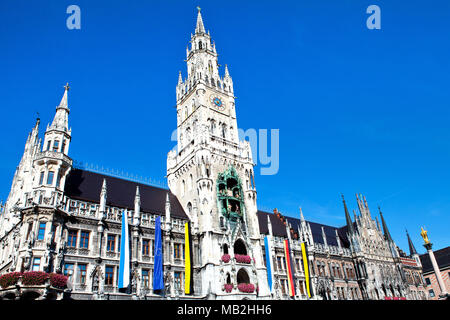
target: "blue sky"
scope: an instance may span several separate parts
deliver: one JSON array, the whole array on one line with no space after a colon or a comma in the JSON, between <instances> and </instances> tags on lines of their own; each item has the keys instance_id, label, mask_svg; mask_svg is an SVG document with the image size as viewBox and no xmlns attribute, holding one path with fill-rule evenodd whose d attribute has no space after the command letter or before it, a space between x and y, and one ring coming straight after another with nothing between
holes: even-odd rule
<instances>
[{"instance_id":1,"label":"blue sky","mask_svg":"<svg viewBox=\"0 0 450 320\"><path fill-rule=\"evenodd\" d=\"M308 1L102 1L47 1L3 0L0 4L0 103L3 113L0 144L3 156L0 162L0 198L6 199L15 169L19 162L27 135L35 121L36 112L40 113L43 129L52 118L63 93L63 85L69 80L70 123L73 137L69 154L74 159L161 180L165 176L167 152L174 146L169 137L176 126L175 89L179 69L186 77L185 49L195 25L196 6L201 6L204 22L216 44L221 66L227 64L234 82L239 128L280 129L280 168L277 175L259 176L259 164L255 171L259 207L266 209L278 208L285 215L298 216L298 207L302 206L306 218L312 221L339 226L345 223L340 193L344 194L351 209L356 209L355 192L366 194L372 214L377 214L377 205L381 206L392 235L399 246L407 250L405 227L409 231L419 252L424 252L419 226L425 226L435 249L448 246L450 219L450 150L449 113L450 47L449 36L450 4L447 0L426 1L332 0ZM381 7L381 30L368 30L366 9L371 3ZM81 8L81 30L68 30L66 8L74 3Z\"/></svg>"}]
</instances>

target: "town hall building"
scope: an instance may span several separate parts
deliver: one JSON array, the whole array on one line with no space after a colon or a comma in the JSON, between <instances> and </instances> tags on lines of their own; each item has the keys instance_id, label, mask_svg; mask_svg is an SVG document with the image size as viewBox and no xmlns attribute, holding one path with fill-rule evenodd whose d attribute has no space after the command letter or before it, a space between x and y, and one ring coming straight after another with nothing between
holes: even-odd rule
<instances>
[{"instance_id":1,"label":"town hall building","mask_svg":"<svg viewBox=\"0 0 450 320\"><path fill-rule=\"evenodd\" d=\"M7 202L1 207L0 224L0 276L13 272L39 271L64 274L69 278L63 295L53 296L45 288L21 290L10 287L0 288L0 299L18 299L27 292L35 290L34 298L111 299L314 299L320 300L401 299L427 299L420 259L408 234L410 254L406 254L398 248L391 236L381 210L378 217L373 217L365 197L356 194L357 211L350 214L346 200L342 197L346 226L335 227L306 220L301 209L298 218L285 216L275 208L272 213L258 210L253 157L249 141L239 141L233 81L227 66L220 73L216 48L205 26L199 9L195 29L186 52L187 76L179 75L176 87L177 148L167 154L167 189L76 167L69 155L72 133L69 123L69 88L67 84L52 123L45 128L43 140L38 136L41 125L38 118L27 138L24 152L15 173ZM127 292L118 289L122 218L123 213L127 218L129 227L130 269L131 284ZM161 218L164 290L153 290L155 251L155 225L157 216ZM185 225L189 222L191 238L192 291L186 291L186 248Z\"/></svg>"}]
</instances>

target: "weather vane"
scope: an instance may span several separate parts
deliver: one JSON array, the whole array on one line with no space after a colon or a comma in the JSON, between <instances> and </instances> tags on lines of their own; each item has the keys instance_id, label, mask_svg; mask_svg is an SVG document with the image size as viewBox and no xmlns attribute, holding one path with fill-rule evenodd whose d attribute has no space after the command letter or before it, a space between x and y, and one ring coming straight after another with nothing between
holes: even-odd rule
<instances>
[{"instance_id":1,"label":"weather vane","mask_svg":"<svg viewBox=\"0 0 450 320\"><path fill-rule=\"evenodd\" d=\"M67 91L68 90L70 89L68 81L64 87Z\"/></svg>"},{"instance_id":2,"label":"weather vane","mask_svg":"<svg viewBox=\"0 0 450 320\"><path fill-rule=\"evenodd\" d=\"M201 9L198 5L197 8L199 13L201 10Z\"/></svg>"}]
</instances>

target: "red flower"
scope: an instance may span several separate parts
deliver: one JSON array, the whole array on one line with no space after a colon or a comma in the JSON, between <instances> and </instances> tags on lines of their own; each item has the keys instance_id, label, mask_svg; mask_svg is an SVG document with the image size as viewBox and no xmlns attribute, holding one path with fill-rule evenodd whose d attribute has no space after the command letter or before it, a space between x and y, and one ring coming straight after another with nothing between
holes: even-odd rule
<instances>
[{"instance_id":1,"label":"red flower","mask_svg":"<svg viewBox=\"0 0 450 320\"><path fill-rule=\"evenodd\" d=\"M239 291L246 293L253 293L255 289L255 286L252 284L240 283L242 284L238 284L238 287Z\"/></svg>"},{"instance_id":2,"label":"red flower","mask_svg":"<svg viewBox=\"0 0 450 320\"><path fill-rule=\"evenodd\" d=\"M226 292L229 293L232 291L233 287L233 285L231 284L225 284L225 285L224 287Z\"/></svg>"},{"instance_id":3,"label":"red flower","mask_svg":"<svg viewBox=\"0 0 450 320\"><path fill-rule=\"evenodd\" d=\"M23 274L19 272L13 272L11 273L5 274L1 276L0 277L0 285L2 288L6 288L10 286L15 285L18 281L19 277Z\"/></svg>"},{"instance_id":4,"label":"red flower","mask_svg":"<svg viewBox=\"0 0 450 320\"><path fill-rule=\"evenodd\" d=\"M49 277L50 276L46 273L41 271L30 271L32 272L27 272L23 273L22 279L22 283L25 285L43 285L45 282Z\"/></svg>"},{"instance_id":5,"label":"red flower","mask_svg":"<svg viewBox=\"0 0 450 320\"><path fill-rule=\"evenodd\" d=\"M51 273L50 276L50 282L51 286L62 289L66 286L68 278L68 277L65 276L61 274Z\"/></svg>"},{"instance_id":6,"label":"red flower","mask_svg":"<svg viewBox=\"0 0 450 320\"><path fill-rule=\"evenodd\" d=\"M221 259L223 262L228 263L230 260L231 259L229 254L224 254Z\"/></svg>"},{"instance_id":7,"label":"red flower","mask_svg":"<svg viewBox=\"0 0 450 320\"><path fill-rule=\"evenodd\" d=\"M235 256L236 262L241 263L249 264L251 263L251 259L250 256L246 255L242 255L236 254Z\"/></svg>"}]
</instances>

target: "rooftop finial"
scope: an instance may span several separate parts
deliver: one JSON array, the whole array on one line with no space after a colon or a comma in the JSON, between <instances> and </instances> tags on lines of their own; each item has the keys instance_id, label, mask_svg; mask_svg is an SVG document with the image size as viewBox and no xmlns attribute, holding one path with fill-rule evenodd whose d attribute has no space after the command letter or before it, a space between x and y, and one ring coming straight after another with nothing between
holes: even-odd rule
<instances>
[{"instance_id":1,"label":"rooftop finial","mask_svg":"<svg viewBox=\"0 0 450 320\"><path fill-rule=\"evenodd\" d=\"M196 26L195 33L205 33L205 30L202 18L201 13L200 14L201 8L199 7L197 7L198 11L197 21Z\"/></svg>"},{"instance_id":2,"label":"rooftop finial","mask_svg":"<svg viewBox=\"0 0 450 320\"><path fill-rule=\"evenodd\" d=\"M68 81L64 87L67 92L70 88Z\"/></svg>"},{"instance_id":3,"label":"rooftop finial","mask_svg":"<svg viewBox=\"0 0 450 320\"><path fill-rule=\"evenodd\" d=\"M201 8L202 7L197 6L197 9L200 14Z\"/></svg>"}]
</instances>

